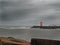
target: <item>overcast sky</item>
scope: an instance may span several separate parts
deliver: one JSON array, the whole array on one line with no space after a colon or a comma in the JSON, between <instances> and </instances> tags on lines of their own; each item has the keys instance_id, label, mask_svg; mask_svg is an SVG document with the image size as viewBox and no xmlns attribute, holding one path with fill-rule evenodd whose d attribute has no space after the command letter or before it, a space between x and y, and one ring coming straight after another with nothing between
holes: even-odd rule
<instances>
[{"instance_id":1,"label":"overcast sky","mask_svg":"<svg viewBox=\"0 0 60 45\"><path fill-rule=\"evenodd\" d=\"M0 0L0 25L6 25L15 26L13 25L18 26L28 26L35 25L39 25L40 21L43 21L43 24L46 25L50 25L55 24L56 25L60 25L60 0Z\"/></svg>"}]
</instances>

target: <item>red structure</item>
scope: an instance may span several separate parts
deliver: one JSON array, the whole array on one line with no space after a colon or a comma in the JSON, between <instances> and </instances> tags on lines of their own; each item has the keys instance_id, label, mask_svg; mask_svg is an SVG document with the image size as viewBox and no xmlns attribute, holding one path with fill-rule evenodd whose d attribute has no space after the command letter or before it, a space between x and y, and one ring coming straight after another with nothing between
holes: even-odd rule
<instances>
[{"instance_id":1,"label":"red structure","mask_svg":"<svg viewBox=\"0 0 60 45\"><path fill-rule=\"evenodd\" d=\"M40 25L41 28L43 26L43 22L41 20Z\"/></svg>"}]
</instances>

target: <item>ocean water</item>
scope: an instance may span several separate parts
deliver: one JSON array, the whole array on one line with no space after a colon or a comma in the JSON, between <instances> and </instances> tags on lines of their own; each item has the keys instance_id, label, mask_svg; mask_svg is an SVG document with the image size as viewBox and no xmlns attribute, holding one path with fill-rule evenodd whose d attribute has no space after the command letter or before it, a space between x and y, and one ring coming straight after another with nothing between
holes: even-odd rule
<instances>
[{"instance_id":1,"label":"ocean water","mask_svg":"<svg viewBox=\"0 0 60 45\"><path fill-rule=\"evenodd\" d=\"M31 38L44 38L49 39L60 40L60 29L30 29L32 28L28 29L6 29L0 28L0 37L12 37L25 40L30 41L31 41Z\"/></svg>"}]
</instances>

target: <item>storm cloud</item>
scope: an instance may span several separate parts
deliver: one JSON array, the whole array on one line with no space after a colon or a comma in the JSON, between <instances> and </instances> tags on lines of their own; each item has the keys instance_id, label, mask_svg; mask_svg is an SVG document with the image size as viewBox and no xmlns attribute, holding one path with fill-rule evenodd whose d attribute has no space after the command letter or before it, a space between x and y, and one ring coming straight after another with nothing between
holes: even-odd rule
<instances>
[{"instance_id":1,"label":"storm cloud","mask_svg":"<svg viewBox=\"0 0 60 45\"><path fill-rule=\"evenodd\" d=\"M46 25L50 25L51 24L60 25L60 1L58 0L1 0L0 2L1 6L0 4L0 11L1 9L0 14L0 21L1 23L0 24L3 25L13 25L20 26L25 25L23 26L29 25L27 26L35 25L39 25L39 22L42 20L45 26Z\"/></svg>"}]
</instances>

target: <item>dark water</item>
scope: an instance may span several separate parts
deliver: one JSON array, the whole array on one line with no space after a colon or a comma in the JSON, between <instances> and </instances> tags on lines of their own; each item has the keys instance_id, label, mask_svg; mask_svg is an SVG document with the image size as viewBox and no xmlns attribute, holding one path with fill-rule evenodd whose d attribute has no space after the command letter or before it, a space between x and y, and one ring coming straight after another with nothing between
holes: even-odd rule
<instances>
[{"instance_id":1,"label":"dark water","mask_svg":"<svg viewBox=\"0 0 60 45\"><path fill-rule=\"evenodd\" d=\"M60 29L0 29L0 36L3 37L12 37L20 39L23 39L29 41L32 39L30 38L42 38L55 39L60 40Z\"/></svg>"}]
</instances>

